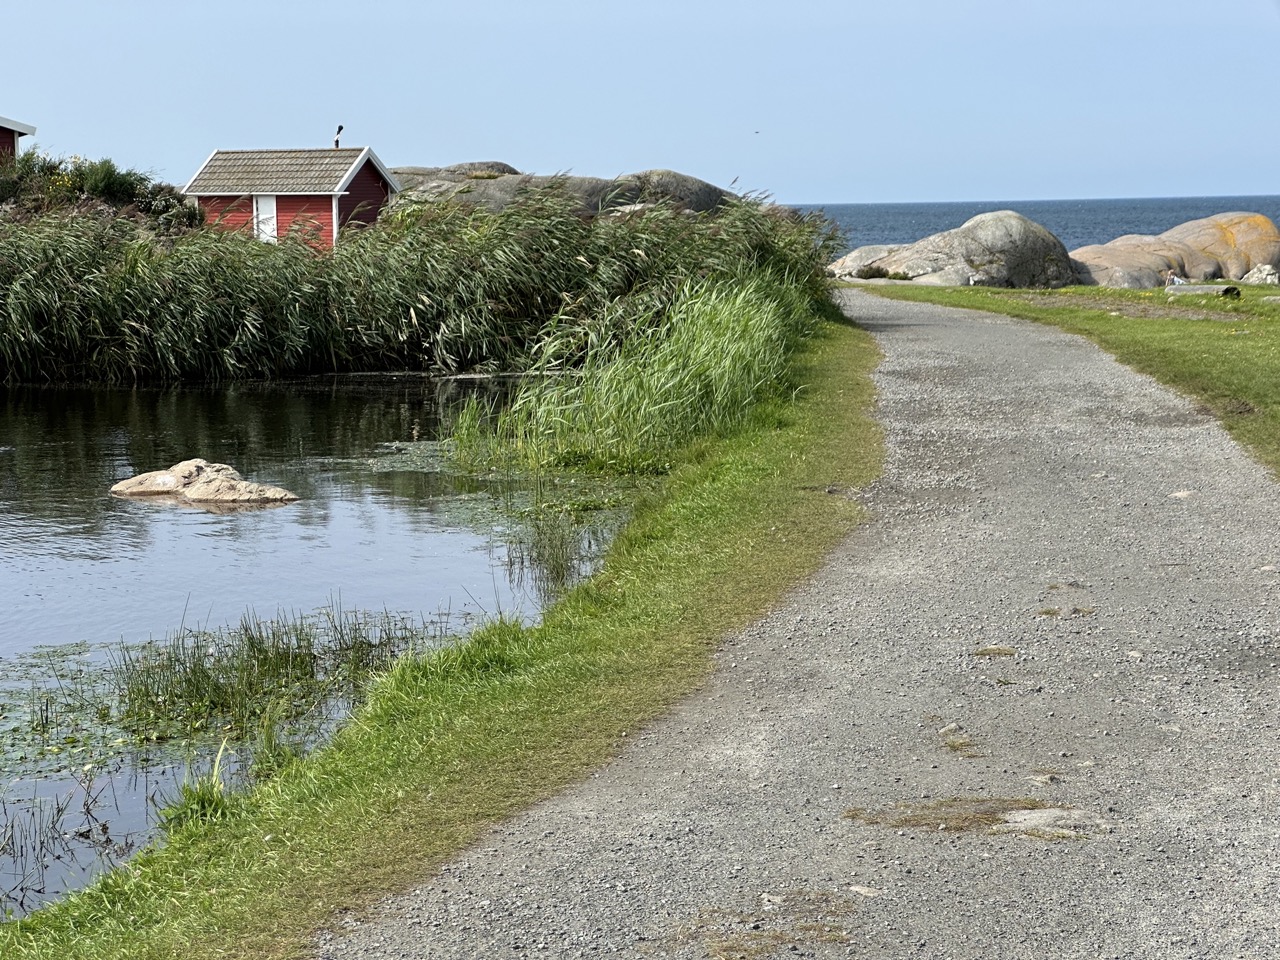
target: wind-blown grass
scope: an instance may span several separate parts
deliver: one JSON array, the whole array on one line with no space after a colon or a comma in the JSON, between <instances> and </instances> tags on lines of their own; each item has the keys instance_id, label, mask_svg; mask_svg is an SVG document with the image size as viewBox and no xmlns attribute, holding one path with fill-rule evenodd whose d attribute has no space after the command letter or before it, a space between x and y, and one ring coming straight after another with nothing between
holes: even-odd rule
<instances>
[{"instance_id":1,"label":"wind-blown grass","mask_svg":"<svg viewBox=\"0 0 1280 960\"><path fill-rule=\"evenodd\" d=\"M555 363L569 367L581 361L591 345L656 322L691 281L766 269L812 280L833 249L829 225L819 219L788 215L754 199L735 203L714 214L695 215L661 204L628 215L582 218L563 191L552 188L529 193L499 214L462 204L434 203L399 208L370 228L348 230L334 251L316 251L300 233L267 245L244 233L206 229L175 237L158 237L126 219L59 214L24 223L0 221L0 382L222 381L330 371L405 370L521 370L548 359L543 344L555 341Z\"/></svg>"},{"instance_id":2,"label":"wind-blown grass","mask_svg":"<svg viewBox=\"0 0 1280 960\"><path fill-rule=\"evenodd\" d=\"M696 437L726 436L739 427L759 404L785 391L793 351L815 324L813 305L800 289L759 270L744 280L704 280L687 284L658 322L636 329L616 342L603 342L591 348L580 366L566 373L544 367L520 388L512 404L499 415L491 433L475 422L479 411L473 406L454 435L463 461L510 458L529 467L579 465L619 472L654 472L668 468L676 451Z\"/></svg>"}]
</instances>

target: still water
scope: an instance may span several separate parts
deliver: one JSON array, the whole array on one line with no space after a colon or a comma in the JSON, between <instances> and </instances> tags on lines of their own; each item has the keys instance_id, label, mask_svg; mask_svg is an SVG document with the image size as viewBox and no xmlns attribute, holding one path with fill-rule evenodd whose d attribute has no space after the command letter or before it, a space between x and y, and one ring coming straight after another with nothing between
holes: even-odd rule
<instances>
[{"instance_id":1,"label":"still water","mask_svg":"<svg viewBox=\"0 0 1280 960\"><path fill-rule=\"evenodd\" d=\"M503 527L479 524L458 503L509 493L501 481L384 469L380 463L394 444L428 434L434 424L441 385L424 379L346 379L277 385L155 390L17 389L0 396L0 659L47 644L135 641L160 636L181 626L216 626L235 621L244 613L308 612L339 598L343 606L430 615L446 610L459 619L485 611L537 612L538 598L508 576ZM247 479L285 486L303 500L274 509L222 514L150 500L123 500L106 492L116 480L197 456L234 465Z\"/></svg>"},{"instance_id":2,"label":"still water","mask_svg":"<svg viewBox=\"0 0 1280 960\"><path fill-rule=\"evenodd\" d=\"M458 402L462 385L409 376L331 378L208 389L15 388L0 392L0 910L21 914L83 885L156 837L157 814L187 778L208 771L218 741L107 750L60 714L78 691L66 688L110 659L104 647L162 638L186 628L218 629L252 611L261 618L305 616L325 607L397 613L459 633L478 617L499 613L532 620L558 592L590 572L622 517L617 511L585 522L528 523L528 503L545 495L500 476L466 476L441 469L431 441L441 411ZM271 509L218 513L156 501L115 499L107 491L118 480L194 457L233 464L247 479L287 487L303 499ZM229 770L247 761L242 745L235 744Z\"/></svg>"}]
</instances>

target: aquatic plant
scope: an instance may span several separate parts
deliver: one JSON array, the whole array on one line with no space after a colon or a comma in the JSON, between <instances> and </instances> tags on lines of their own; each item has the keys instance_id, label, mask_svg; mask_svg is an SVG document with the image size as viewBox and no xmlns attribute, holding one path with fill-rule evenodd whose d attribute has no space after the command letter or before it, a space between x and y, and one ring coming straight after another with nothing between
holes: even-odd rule
<instances>
[{"instance_id":1,"label":"aquatic plant","mask_svg":"<svg viewBox=\"0 0 1280 960\"><path fill-rule=\"evenodd\" d=\"M161 809L162 824L167 831L171 832L188 823L202 823L225 819L230 816L241 796L228 790L224 774L224 764L228 751L228 741L224 738L212 766L206 773L189 777L180 784L176 796Z\"/></svg>"},{"instance_id":2,"label":"aquatic plant","mask_svg":"<svg viewBox=\"0 0 1280 960\"><path fill-rule=\"evenodd\" d=\"M254 731L279 755L279 727L284 721L296 719L333 698L352 695L362 681L403 652L432 645L440 640L441 627L393 614L347 611L331 605L316 616L282 615L268 620L246 612L238 625L214 630L187 629L175 632L158 643L137 646L121 645L112 652L108 682L116 709L115 721L134 735L153 740L192 735L217 728L241 736ZM262 733L269 723L274 730Z\"/></svg>"}]
</instances>

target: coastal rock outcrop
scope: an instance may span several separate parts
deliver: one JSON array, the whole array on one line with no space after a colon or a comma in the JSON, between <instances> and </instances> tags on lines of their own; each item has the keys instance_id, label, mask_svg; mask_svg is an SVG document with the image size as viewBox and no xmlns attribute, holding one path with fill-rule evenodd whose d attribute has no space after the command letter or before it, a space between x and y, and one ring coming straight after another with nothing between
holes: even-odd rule
<instances>
[{"instance_id":1,"label":"coastal rock outcrop","mask_svg":"<svg viewBox=\"0 0 1280 960\"><path fill-rule=\"evenodd\" d=\"M256 506L287 503L298 500L298 496L283 488L246 481L233 467L196 458L180 462L165 470L149 472L116 483L109 491L113 494L125 497L146 497L163 496L187 501L199 505L214 504L224 506Z\"/></svg>"},{"instance_id":2,"label":"coastal rock outcrop","mask_svg":"<svg viewBox=\"0 0 1280 960\"><path fill-rule=\"evenodd\" d=\"M1269 285L1280 285L1280 271L1270 264L1261 264L1250 271L1241 278L1241 282L1246 284Z\"/></svg>"},{"instance_id":3,"label":"coastal rock outcrop","mask_svg":"<svg viewBox=\"0 0 1280 960\"><path fill-rule=\"evenodd\" d=\"M581 211L589 214L651 202L669 201L695 212L712 211L736 195L701 179L669 170L649 170L612 179L567 175L526 175L507 164L494 161L459 163L445 167L399 167L392 170L403 188L395 202L402 203L418 200L457 199L477 204L493 211L502 210L524 190L556 186L577 200Z\"/></svg>"},{"instance_id":4,"label":"coastal rock outcrop","mask_svg":"<svg viewBox=\"0 0 1280 960\"><path fill-rule=\"evenodd\" d=\"M1260 266L1280 267L1280 231L1270 219L1258 213L1230 212L1187 222L1156 236L1126 235L1104 244L1086 246L1070 252L1080 284L1138 289L1165 286L1170 274L1194 281L1225 279L1240 280Z\"/></svg>"},{"instance_id":5,"label":"coastal rock outcrop","mask_svg":"<svg viewBox=\"0 0 1280 960\"><path fill-rule=\"evenodd\" d=\"M837 278L851 278L870 267L882 275L898 273L918 282L940 285L973 285L1007 287L1059 287L1075 282L1075 270L1063 243L1044 227L1013 211L1006 210L980 214L957 228L930 236L909 245L862 247L832 265L831 270Z\"/></svg>"}]
</instances>

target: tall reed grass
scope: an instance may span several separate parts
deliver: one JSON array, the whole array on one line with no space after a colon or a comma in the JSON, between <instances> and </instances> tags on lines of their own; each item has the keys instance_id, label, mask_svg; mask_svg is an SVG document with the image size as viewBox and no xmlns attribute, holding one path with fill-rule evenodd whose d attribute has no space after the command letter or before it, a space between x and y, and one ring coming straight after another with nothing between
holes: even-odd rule
<instances>
[{"instance_id":1,"label":"tall reed grass","mask_svg":"<svg viewBox=\"0 0 1280 960\"><path fill-rule=\"evenodd\" d=\"M523 383L511 405L495 415L475 404L464 411L454 435L455 447L464 463L507 459L529 468L579 466L619 473L663 472L680 449L700 437L725 436L741 426L760 404L787 389L794 348L818 321L814 306L801 287L758 269L741 280L718 278L687 282L657 321L589 350L580 366L557 373L549 369Z\"/></svg>"},{"instance_id":2,"label":"tall reed grass","mask_svg":"<svg viewBox=\"0 0 1280 960\"><path fill-rule=\"evenodd\" d=\"M399 207L370 228L348 231L332 252L315 251L300 234L266 245L243 233L202 230L175 237L158 237L129 220L60 214L25 223L0 222L0 382L222 381L321 372L389 369L513 371L535 366L569 367L580 363L595 346L656 324L692 281L765 269L816 283L835 242L825 221L788 215L756 199L735 203L713 215L691 215L664 204L622 216L580 217L564 191L553 188L531 192L499 214L462 204L436 203Z\"/></svg>"}]
</instances>

